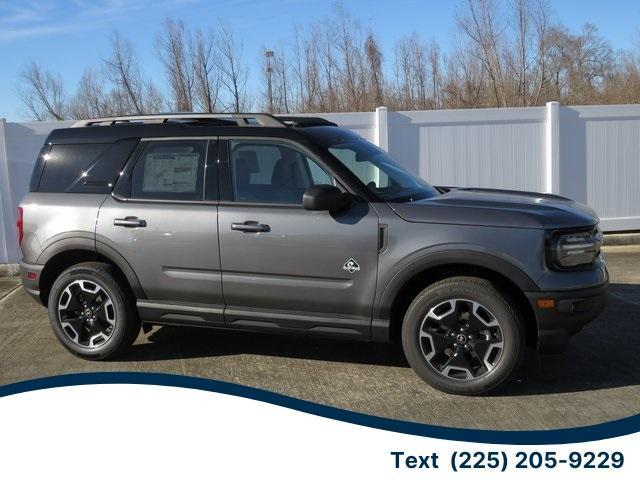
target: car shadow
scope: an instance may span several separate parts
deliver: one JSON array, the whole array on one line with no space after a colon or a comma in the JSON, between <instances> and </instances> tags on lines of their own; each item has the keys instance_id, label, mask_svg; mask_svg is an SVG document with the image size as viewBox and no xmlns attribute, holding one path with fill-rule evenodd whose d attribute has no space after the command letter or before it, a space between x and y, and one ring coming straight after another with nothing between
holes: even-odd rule
<instances>
[{"instance_id":1,"label":"car shadow","mask_svg":"<svg viewBox=\"0 0 640 480\"><path fill-rule=\"evenodd\" d=\"M635 385L640 384L640 285L612 284L609 303L605 311L595 320L578 333L564 353L555 355L539 355L533 350L528 351L525 360L514 381L490 395L493 396L521 396L586 391ZM294 336L259 334L247 332L166 326L153 331L148 337L148 342L135 345L116 361L133 362L225 356L244 354L382 366L410 368L399 344L384 344Z\"/></svg>"},{"instance_id":2,"label":"car shadow","mask_svg":"<svg viewBox=\"0 0 640 480\"><path fill-rule=\"evenodd\" d=\"M143 361L228 356L241 354L338 362L410 368L404 357L401 346L397 344L385 344L292 335L279 335L215 329L164 326L152 332L148 337L148 343L137 344L114 361L138 362Z\"/></svg>"},{"instance_id":3,"label":"car shadow","mask_svg":"<svg viewBox=\"0 0 640 480\"><path fill-rule=\"evenodd\" d=\"M566 351L556 355L528 355L527 360L519 372L517 379L499 391L495 395L521 395L544 394L585 391L639 385L640 378L640 285L628 284L611 284L608 306L603 313L574 337Z\"/></svg>"}]
</instances>

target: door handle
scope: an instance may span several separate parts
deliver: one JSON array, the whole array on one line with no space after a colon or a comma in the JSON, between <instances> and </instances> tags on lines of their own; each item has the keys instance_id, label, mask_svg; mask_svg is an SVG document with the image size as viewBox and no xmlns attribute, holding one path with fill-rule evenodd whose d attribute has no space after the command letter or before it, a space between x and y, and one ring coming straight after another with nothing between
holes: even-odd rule
<instances>
[{"instance_id":1,"label":"door handle","mask_svg":"<svg viewBox=\"0 0 640 480\"><path fill-rule=\"evenodd\" d=\"M241 231L247 233L270 232L270 226L265 224L260 224L259 222L253 221L246 221L242 223L231 223L231 230Z\"/></svg>"},{"instance_id":2,"label":"door handle","mask_svg":"<svg viewBox=\"0 0 640 480\"><path fill-rule=\"evenodd\" d=\"M146 227L147 225L146 221L138 218L134 216L128 216L124 218L118 218L114 219L114 226L121 226L130 228L137 227Z\"/></svg>"}]
</instances>

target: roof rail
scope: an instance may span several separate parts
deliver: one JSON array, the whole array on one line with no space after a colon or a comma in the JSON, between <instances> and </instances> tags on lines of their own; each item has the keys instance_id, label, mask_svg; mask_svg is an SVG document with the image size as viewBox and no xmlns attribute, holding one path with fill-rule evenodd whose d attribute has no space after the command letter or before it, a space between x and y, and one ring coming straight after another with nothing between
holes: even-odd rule
<instances>
[{"instance_id":1,"label":"roof rail","mask_svg":"<svg viewBox=\"0 0 640 480\"><path fill-rule=\"evenodd\" d=\"M276 118L284 123L289 126L298 127L325 126L337 126L337 124L320 117L302 116L290 116L276 115L275 118Z\"/></svg>"},{"instance_id":2,"label":"roof rail","mask_svg":"<svg viewBox=\"0 0 640 480\"><path fill-rule=\"evenodd\" d=\"M94 126L104 126L120 124L137 123L147 124L152 123L183 122L205 122L208 120L220 120L224 122L234 122L238 126L286 127L285 123L272 115L264 113L173 113L169 114L137 115L118 116L81 120L73 124L71 128Z\"/></svg>"}]
</instances>

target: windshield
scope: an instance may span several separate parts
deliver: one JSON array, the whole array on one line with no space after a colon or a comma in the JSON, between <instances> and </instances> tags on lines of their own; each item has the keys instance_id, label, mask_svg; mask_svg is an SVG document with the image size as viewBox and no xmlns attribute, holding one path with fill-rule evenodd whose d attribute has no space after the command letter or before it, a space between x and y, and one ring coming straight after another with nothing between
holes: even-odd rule
<instances>
[{"instance_id":1,"label":"windshield","mask_svg":"<svg viewBox=\"0 0 640 480\"><path fill-rule=\"evenodd\" d=\"M320 143L347 168L371 191L382 200L390 202L408 202L434 196L439 194L438 190L394 161L386 152L359 136L351 132L333 127L309 127L304 131L313 131L313 138Z\"/></svg>"}]
</instances>

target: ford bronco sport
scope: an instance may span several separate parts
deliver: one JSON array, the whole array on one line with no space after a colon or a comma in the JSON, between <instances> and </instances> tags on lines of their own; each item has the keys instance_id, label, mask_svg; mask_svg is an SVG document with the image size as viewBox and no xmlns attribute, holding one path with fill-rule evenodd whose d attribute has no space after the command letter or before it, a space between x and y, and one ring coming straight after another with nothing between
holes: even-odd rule
<instances>
[{"instance_id":1,"label":"ford bronco sport","mask_svg":"<svg viewBox=\"0 0 640 480\"><path fill-rule=\"evenodd\" d=\"M18 215L22 283L30 295L48 308L52 329L64 347L84 359L108 359L120 354L134 342L141 328L147 333L151 325L180 325L331 336L370 341L401 341L408 361L418 375L435 388L457 394L480 394L504 384L515 372L528 345L544 351L561 351L570 337L604 308L609 277L600 252L602 237L594 211L557 195L487 189L434 187L404 169L383 150L322 118L273 116L265 114L174 114L88 120L51 132L36 161L29 192L20 204Z\"/></svg>"}]
</instances>

